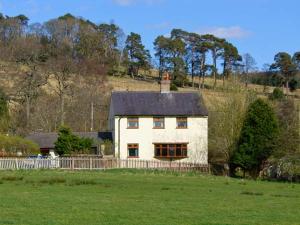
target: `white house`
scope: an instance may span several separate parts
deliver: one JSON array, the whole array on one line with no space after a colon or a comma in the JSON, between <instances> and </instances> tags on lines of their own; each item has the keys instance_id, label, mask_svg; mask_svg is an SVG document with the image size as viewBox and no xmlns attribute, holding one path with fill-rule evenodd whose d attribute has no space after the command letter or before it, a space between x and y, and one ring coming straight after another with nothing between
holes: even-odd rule
<instances>
[{"instance_id":1,"label":"white house","mask_svg":"<svg viewBox=\"0 0 300 225\"><path fill-rule=\"evenodd\" d=\"M207 165L208 147L208 113L201 97L198 93L194 92L190 93L184 92L170 92L170 81L167 76L161 83L161 92L131 92L127 91L121 92L113 92L112 94L110 107L109 122L112 133L114 144L114 156L121 159L136 158L148 160L177 160L202 163Z\"/></svg>"}]
</instances>

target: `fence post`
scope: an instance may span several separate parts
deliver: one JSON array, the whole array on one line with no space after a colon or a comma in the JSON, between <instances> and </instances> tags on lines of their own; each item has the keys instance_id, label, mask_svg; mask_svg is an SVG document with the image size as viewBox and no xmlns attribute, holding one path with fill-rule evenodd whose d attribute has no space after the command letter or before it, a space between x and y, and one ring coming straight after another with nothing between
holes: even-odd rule
<instances>
[{"instance_id":1,"label":"fence post","mask_svg":"<svg viewBox=\"0 0 300 225\"><path fill-rule=\"evenodd\" d=\"M90 166L90 170L92 170L92 158L90 156L90 162L89 160Z\"/></svg>"},{"instance_id":2,"label":"fence post","mask_svg":"<svg viewBox=\"0 0 300 225\"><path fill-rule=\"evenodd\" d=\"M74 158L70 159L72 160L71 163L71 169L74 170Z\"/></svg>"},{"instance_id":3,"label":"fence post","mask_svg":"<svg viewBox=\"0 0 300 225\"><path fill-rule=\"evenodd\" d=\"M17 171L18 169L18 158L16 158L15 160L16 166Z\"/></svg>"}]
</instances>

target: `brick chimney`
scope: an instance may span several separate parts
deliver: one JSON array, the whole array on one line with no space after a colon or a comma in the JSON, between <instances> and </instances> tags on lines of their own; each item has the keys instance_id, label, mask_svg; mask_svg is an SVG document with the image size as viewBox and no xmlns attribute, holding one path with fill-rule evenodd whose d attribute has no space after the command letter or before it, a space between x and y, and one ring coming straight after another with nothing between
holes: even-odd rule
<instances>
[{"instance_id":1,"label":"brick chimney","mask_svg":"<svg viewBox=\"0 0 300 225\"><path fill-rule=\"evenodd\" d=\"M171 80L170 76L168 72L164 72L166 73L163 73L162 79L160 83L160 92L163 93L168 93L170 92L170 88Z\"/></svg>"}]
</instances>

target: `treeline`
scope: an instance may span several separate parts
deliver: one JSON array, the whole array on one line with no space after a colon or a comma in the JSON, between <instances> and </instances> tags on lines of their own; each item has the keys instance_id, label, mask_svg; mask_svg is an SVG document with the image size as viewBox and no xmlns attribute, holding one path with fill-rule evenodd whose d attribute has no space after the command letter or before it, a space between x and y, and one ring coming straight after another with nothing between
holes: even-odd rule
<instances>
[{"instance_id":1,"label":"treeline","mask_svg":"<svg viewBox=\"0 0 300 225\"><path fill-rule=\"evenodd\" d=\"M29 24L29 18L23 15L11 17L0 14L0 48L1 72L3 76L7 75L9 85L1 85L13 106L11 110L11 121L9 128L10 132L23 134L33 130L56 131L61 124L69 124L73 130L81 131L106 129L107 105L111 88L107 84L106 79L107 75L121 76L128 75L135 78L151 73L150 69L154 68L158 70L160 77L165 70L172 74L173 86L189 86L201 88L217 88L217 79L222 79L223 83L234 74L245 80L245 85L254 80L249 74L255 70L255 59L249 54L241 55L236 47L227 40L210 35L201 35L177 29L172 30L169 37L159 35L154 41L155 59L151 58L150 52L144 46L140 35L135 33L125 34L120 27L112 23L95 24L91 21L68 14L42 23ZM285 53L280 53L275 56L274 62L269 68L271 73L283 77L276 85L281 86L283 83L290 87L295 85L298 81L294 78L299 70L300 58L298 52L292 57ZM207 76L214 77L213 85L209 86L204 82ZM12 64L5 65L6 61Z\"/></svg>"},{"instance_id":2,"label":"treeline","mask_svg":"<svg viewBox=\"0 0 300 225\"><path fill-rule=\"evenodd\" d=\"M266 86L285 87L288 92L288 90L293 91L300 87L300 52L296 52L292 55L285 52L278 52L274 57L274 62L270 65L265 65L265 71L261 72L252 73L250 77L251 84L252 83L258 84Z\"/></svg>"}]
</instances>

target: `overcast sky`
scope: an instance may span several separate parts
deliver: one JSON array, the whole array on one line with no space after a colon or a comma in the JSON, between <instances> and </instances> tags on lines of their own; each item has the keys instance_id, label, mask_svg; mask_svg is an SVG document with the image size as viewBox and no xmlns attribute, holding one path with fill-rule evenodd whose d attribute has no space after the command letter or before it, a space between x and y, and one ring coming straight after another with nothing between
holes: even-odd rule
<instances>
[{"instance_id":1,"label":"overcast sky","mask_svg":"<svg viewBox=\"0 0 300 225\"><path fill-rule=\"evenodd\" d=\"M0 12L6 15L12 16L20 14L24 14L30 18L30 23L39 22L43 22L67 13L83 17L97 23L106 22L113 22L120 26L126 33L135 32L141 34L143 41L148 49L153 53L153 42L156 37L161 34L166 35L174 28L180 28L191 32L206 33L211 33L227 39L237 46L241 54L250 53L256 60L260 68L265 63L271 63L275 54L280 51L285 51L292 54L296 51L300 51L300 13L299 15L300 4L300 0L181 0L0 0Z\"/></svg>"}]
</instances>

